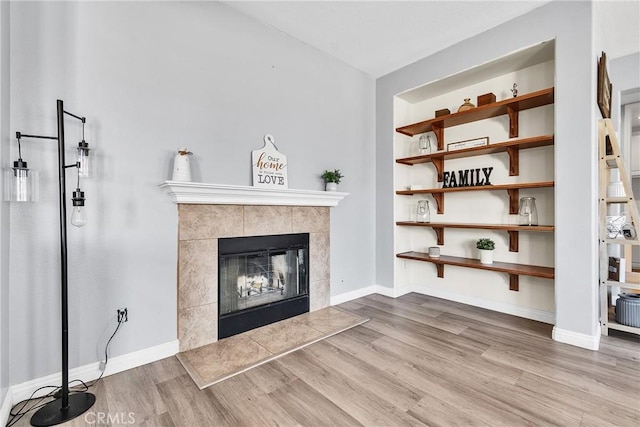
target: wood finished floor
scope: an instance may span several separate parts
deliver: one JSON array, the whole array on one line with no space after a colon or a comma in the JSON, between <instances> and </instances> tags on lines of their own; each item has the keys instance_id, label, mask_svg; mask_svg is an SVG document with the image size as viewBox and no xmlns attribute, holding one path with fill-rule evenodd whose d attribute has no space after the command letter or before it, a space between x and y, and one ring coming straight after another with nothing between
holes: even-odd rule
<instances>
[{"instance_id":1,"label":"wood finished floor","mask_svg":"<svg viewBox=\"0 0 640 427\"><path fill-rule=\"evenodd\" d=\"M90 411L88 421L96 420L95 414L102 412L116 418L131 413L136 425L157 426L392 426L415 425L446 426L516 426L539 425L579 426L640 426L640 343L638 337L621 333L602 338L600 351L594 352L551 341L551 326L536 322L417 294L409 294L396 299L373 295L344 304L339 307L372 319L369 322L285 356L203 390L197 388L175 357L169 358L105 378L93 391L98 401ZM87 425L87 418L82 416L65 425ZM17 425L29 425L26 416Z\"/></svg>"}]
</instances>

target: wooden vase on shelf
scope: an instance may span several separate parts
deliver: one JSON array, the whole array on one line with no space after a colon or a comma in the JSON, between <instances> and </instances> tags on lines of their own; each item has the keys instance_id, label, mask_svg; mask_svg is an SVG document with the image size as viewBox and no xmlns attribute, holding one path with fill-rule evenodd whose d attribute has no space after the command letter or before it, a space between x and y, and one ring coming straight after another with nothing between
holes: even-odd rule
<instances>
[{"instance_id":1,"label":"wooden vase on shelf","mask_svg":"<svg viewBox=\"0 0 640 427\"><path fill-rule=\"evenodd\" d=\"M465 98L464 100L465 102L459 107L458 112L460 112L475 108L476 106L472 103L470 102L470 98Z\"/></svg>"}]
</instances>

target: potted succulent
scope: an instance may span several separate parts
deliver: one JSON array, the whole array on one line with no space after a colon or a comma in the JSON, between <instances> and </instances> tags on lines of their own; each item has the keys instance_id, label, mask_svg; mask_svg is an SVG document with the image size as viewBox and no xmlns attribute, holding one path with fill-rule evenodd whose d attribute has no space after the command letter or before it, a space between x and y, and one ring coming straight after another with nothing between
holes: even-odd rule
<instances>
[{"instance_id":1,"label":"potted succulent","mask_svg":"<svg viewBox=\"0 0 640 427\"><path fill-rule=\"evenodd\" d=\"M478 250L479 248L480 254L480 262L483 264L493 264L493 252L495 248L495 242L488 238L482 238L477 241L476 246Z\"/></svg>"},{"instance_id":2,"label":"potted succulent","mask_svg":"<svg viewBox=\"0 0 640 427\"><path fill-rule=\"evenodd\" d=\"M325 170L321 177L325 182L325 191L337 191L337 184L339 184L341 180L344 176L341 173L339 169L331 171Z\"/></svg>"}]
</instances>

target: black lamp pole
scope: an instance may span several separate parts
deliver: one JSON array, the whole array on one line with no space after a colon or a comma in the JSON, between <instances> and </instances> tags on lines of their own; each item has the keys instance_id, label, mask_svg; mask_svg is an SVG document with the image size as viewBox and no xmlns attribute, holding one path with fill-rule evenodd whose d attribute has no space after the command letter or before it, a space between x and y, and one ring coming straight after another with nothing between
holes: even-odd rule
<instances>
[{"instance_id":1,"label":"black lamp pole","mask_svg":"<svg viewBox=\"0 0 640 427\"><path fill-rule=\"evenodd\" d=\"M78 167L79 164L65 165L64 113L82 121L84 119L64 111L62 100L57 100L57 115L58 137L49 137L33 135L18 134L23 137L54 139L58 140L59 194L60 238L61 270L61 316L62 374L61 397L48 403L37 411L32 417L30 421L33 426L50 426L60 424L76 417L88 410L95 402L95 395L84 392L69 394L69 385L68 342L68 287L67 264L67 225L66 202L66 188L65 169L71 167Z\"/></svg>"}]
</instances>

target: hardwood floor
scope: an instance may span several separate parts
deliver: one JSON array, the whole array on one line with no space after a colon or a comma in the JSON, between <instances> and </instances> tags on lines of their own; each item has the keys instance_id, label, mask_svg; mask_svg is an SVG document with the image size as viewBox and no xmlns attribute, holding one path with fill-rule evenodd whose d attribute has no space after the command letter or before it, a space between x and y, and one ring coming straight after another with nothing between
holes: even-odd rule
<instances>
[{"instance_id":1,"label":"hardwood floor","mask_svg":"<svg viewBox=\"0 0 640 427\"><path fill-rule=\"evenodd\" d=\"M372 319L366 323L202 390L193 383L178 361L173 357L105 378L94 390L98 400L90 412L66 424L83 426L94 422L104 413L102 425L131 424L153 426L356 426L400 426L404 425L461 426L483 425L492 426L558 425L563 426L640 426L640 341L637 336L619 333L602 338L600 351L594 352L554 342L550 339L552 326L545 324L417 294L410 294L396 299L373 295L346 303L339 307ZM26 416L17 425L29 425Z\"/></svg>"}]
</instances>

